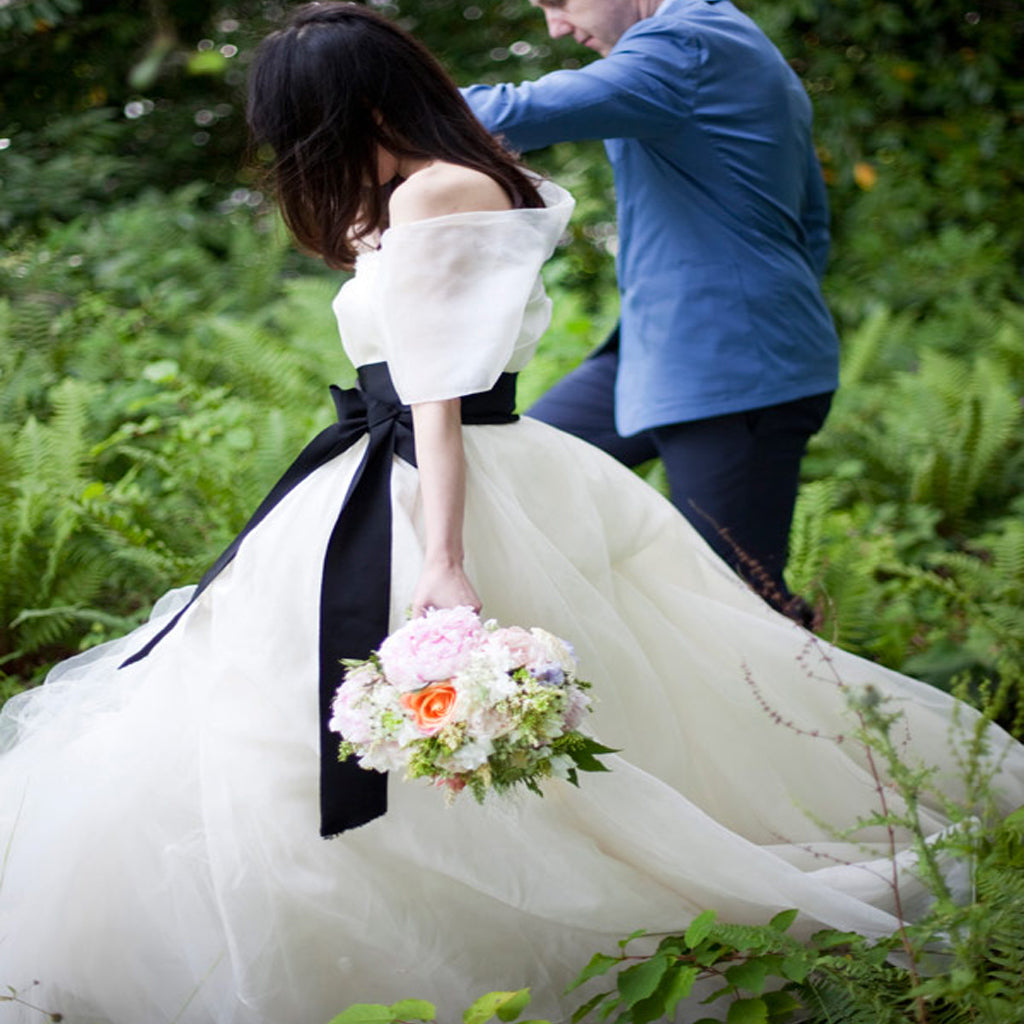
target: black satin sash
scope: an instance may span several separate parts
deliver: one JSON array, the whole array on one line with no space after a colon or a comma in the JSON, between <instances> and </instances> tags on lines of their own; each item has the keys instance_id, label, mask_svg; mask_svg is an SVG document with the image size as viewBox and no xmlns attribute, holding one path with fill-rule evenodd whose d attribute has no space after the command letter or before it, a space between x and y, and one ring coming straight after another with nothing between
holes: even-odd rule
<instances>
[{"instance_id":1,"label":"black satin sash","mask_svg":"<svg viewBox=\"0 0 1024 1024\"><path fill-rule=\"evenodd\" d=\"M358 387L346 390L330 387L338 421L321 432L304 449L258 507L246 526L203 576L186 606L145 646L122 663L121 669L145 658L232 559L245 538L298 483L367 434L370 440L341 506L327 545L322 574L319 631L320 787L321 835L327 837L364 824L385 813L387 807L386 774L360 769L353 758L339 762L337 755L339 737L327 728L333 697L342 675L341 659L366 659L388 634L391 568L391 511L390 478L394 455L415 466L411 410L397 396L385 362L358 368ZM515 374L502 374L492 390L461 398L463 424L501 424L515 421Z\"/></svg>"}]
</instances>

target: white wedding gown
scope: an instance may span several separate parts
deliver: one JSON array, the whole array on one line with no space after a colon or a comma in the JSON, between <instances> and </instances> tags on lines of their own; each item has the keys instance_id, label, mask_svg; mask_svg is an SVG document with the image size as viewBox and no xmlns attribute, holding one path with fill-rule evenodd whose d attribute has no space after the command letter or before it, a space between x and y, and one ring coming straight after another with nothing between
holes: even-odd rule
<instances>
[{"instance_id":1,"label":"white wedding gown","mask_svg":"<svg viewBox=\"0 0 1024 1024\"><path fill-rule=\"evenodd\" d=\"M323 549L365 442L338 456L297 486L244 541L236 557L146 659L118 669L185 602L187 590L166 595L139 631L59 665L45 685L11 700L3 713L0 764L0 983L73 1024L322 1024L351 1002L388 1002L412 996L434 1000L446 1022L486 990L532 986L531 1016L564 1015L580 1001L560 993L590 956L636 928L674 932L709 906L728 921L764 922L782 908L800 908L799 931L828 925L875 935L894 929L888 875L883 834L867 830L859 843L838 841L833 832L876 810L875 784L858 743L832 738L851 729L840 685L872 684L905 713L906 753L944 768L938 785L954 792L949 736L955 703L943 693L819 642L765 605L726 568L671 505L622 466L581 441L525 417L512 425L467 426L466 565L488 615L505 624L540 625L572 641L598 701L590 730L622 753L606 759L612 772L545 784L545 795L477 804L465 794L449 809L439 790L391 777L387 815L327 842L317 835L317 613ZM502 370L522 368L546 324L549 306L537 277L572 209L567 193L545 184L546 209L457 214L390 229L341 293L335 305L346 347L356 365L386 360L403 401L423 401L487 390ZM393 525L392 628L401 623L419 571L424 536L415 469L396 459L391 478ZM998 781L1005 810L1024 803L1024 749L995 729L991 741L1005 758ZM39 1021L37 1012L0 1002L0 1022ZM929 830L947 824L937 809L925 807Z\"/></svg>"}]
</instances>

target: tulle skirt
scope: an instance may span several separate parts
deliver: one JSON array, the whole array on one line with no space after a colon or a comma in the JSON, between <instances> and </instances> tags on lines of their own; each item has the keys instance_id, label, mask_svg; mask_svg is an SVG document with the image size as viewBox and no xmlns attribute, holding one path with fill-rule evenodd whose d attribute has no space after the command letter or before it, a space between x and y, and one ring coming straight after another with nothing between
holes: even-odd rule
<instances>
[{"instance_id":1,"label":"tulle skirt","mask_svg":"<svg viewBox=\"0 0 1024 1024\"><path fill-rule=\"evenodd\" d=\"M0 982L69 1021L111 1024L321 1024L351 1002L388 1002L412 996L433 1000L448 1021L485 990L531 986L531 1016L561 1016L579 1002L561 993L590 955L636 929L675 932L709 906L725 920L760 924L782 909L799 908L797 933L827 925L877 936L895 928L886 837L878 828L841 842L835 833L877 810L876 780L851 732L845 690L871 684L905 715L899 727L908 756L942 767L939 785L956 794L950 742L954 718L968 728L974 716L943 693L826 645L770 609L723 565L673 507L628 471L586 444L527 418L513 425L465 427L468 473L465 536L467 567L488 615L504 624L539 625L572 641L598 701L588 730L622 753L606 759L612 772L582 776L579 789L553 779L544 794L476 803L465 793L450 808L436 788L391 777L387 816L328 841L318 837L317 633L320 574L327 538L365 443L359 443L298 485L245 541L235 559L146 659L118 669L186 601L187 589L164 596L143 628L58 666L45 685L7 703L0 725ZM392 628L403 621L422 560L423 529L415 469L396 461L392 475L393 535ZM1005 758L998 782L1006 809L1024 803L1024 748L994 729L991 746ZM37 1021L38 1014L5 1002L0 1021ZM923 808L926 827L936 833L947 824L938 807ZM924 897L908 878L903 898L913 912Z\"/></svg>"}]
</instances>

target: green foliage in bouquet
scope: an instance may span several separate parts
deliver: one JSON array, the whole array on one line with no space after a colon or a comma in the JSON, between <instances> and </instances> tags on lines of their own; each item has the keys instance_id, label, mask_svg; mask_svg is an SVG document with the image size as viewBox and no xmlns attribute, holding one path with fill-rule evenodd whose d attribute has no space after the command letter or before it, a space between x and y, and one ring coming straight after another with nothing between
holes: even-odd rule
<instances>
[{"instance_id":1,"label":"green foliage in bouquet","mask_svg":"<svg viewBox=\"0 0 1024 1024\"><path fill-rule=\"evenodd\" d=\"M519 743L514 743L503 737L495 740L493 753L485 766L466 776L466 785L478 803L483 803L490 789L499 794L512 792L520 784L538 796L544 796L539 782L553 776L552 759L567 759L573 763L566 771L566 780L575 786L579 786L578 771L601 772L610 770L598 759L598 755L618 752L580 733L570 732L547 743L549 755L541 761L526 759ZM435 777L437 761L452 750L452 740L457 746L462 736L449 737L443 733L423 741L422 747L411 757L407 773L409 778Z\"/></svg>"}]
</instances>

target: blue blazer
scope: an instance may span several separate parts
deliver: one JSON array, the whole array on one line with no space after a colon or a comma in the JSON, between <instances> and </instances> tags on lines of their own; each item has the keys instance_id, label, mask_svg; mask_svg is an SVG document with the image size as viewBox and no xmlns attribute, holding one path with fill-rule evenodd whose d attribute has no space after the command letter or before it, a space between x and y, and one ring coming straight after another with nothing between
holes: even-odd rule
<instances>
[{"instance_id":1,"label":"blue blazer","mask_svg":"<svg viewBox=\"0 0 1024 1024\"><path fill-rule=\"evenodd\" d=\"M614 171L619 231L617 271L621 297L620 363L616 385L616 423L624 436L657 426L745 410L834 390L838 380L838 340L819 288L829 245L827 198L811 135L812 109L800 81L762 31L727 0L666 0L656 14L631 26L608 55L578 70L558 71L522 85L472 86L463 93L481 122L522 152L569 140L602 138Z\"/></svg>"}]
</instances>

